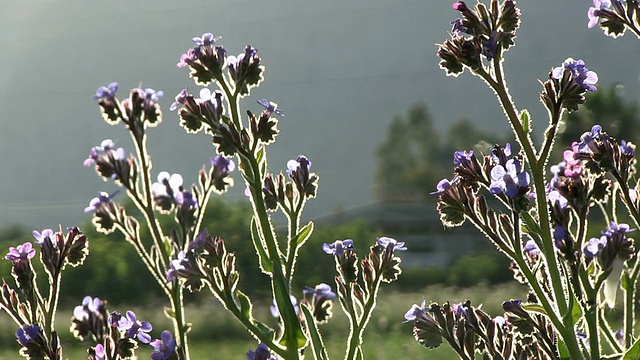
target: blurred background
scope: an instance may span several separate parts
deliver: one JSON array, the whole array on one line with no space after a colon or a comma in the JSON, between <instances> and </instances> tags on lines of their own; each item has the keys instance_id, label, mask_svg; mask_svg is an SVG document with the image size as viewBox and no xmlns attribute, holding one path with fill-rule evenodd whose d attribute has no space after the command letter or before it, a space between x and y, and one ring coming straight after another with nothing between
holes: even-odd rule
<instances>
[{"instance_id":1,"label":"blurred background","mask_svg":"<svg viewBox=\"0 0 640 360\"><path fill-rule=\"evenodd\" d=\"M51 0L40 2L3 2L0 14L0 165L3 181L0 190L0 243L3 248L29 240L31 230L79 225L91 240L91 255L84 267L67 271L62 299L69 312L87 294L107 299L114 310L126 311L134 297L144 320L155 315L161 325L162 296L129 245L116 236L105 237L94 232L84 208L98 191L114 192L115 186L98 179L93 169L81 166L91 147L110 137L129 150L129 137L121 127L110 127L101 120L96 102L91 98L98 86L119 81L121 97L137 85L165 91L163 125L150 131L149 146L156 174L162 170L182 174L187 184L196 180L197 171L215 154L206 135L186 136L169 106L177 93L186 86L198 93L186 70L175 67L180 56L192 45L191 38L209 31L224 38L220 41L231 55L241 53L246 43L256 46L266 68L264 83L244 103L245 108L259 112L258 99L265 98L277 103L287 116L280 120L278 142L269 148L271 171L284 170L287 160L306 154L320 178L318 198L309 202L302 221L314 220L318 229L300 256L301 265L295 285L298 289L322 282L333 284L332 258L319 255L321 243L352 237L362 253L382 234L407 242L409 251L402 254L404 273L379 303L380 312L367 336L391 340L393 347L371 339L368 359L429 353L412 340L410 326L401 324L403 313L415 302L473 299L476 304L488 299L487 309L498 315L502 299L525 296L526 290L513 285L508 262L471 227L444 230L435 211L435 198L429 194L442 177L451 177L453 150L470 149L484 153L495 143L514 142L494 96L480 80L468 74L449 79L437 65L436 44L447 39L451 21L458 16L449 3L412 0L328 0L320 2L277 0L156 1L152 2ZM534 130L539 138L546 125L546 112L538 99L541 80L567 57L581 59L600 76L598 93L590 94L586 107L565 117L558 147L561 151L597 121L611 134L629 140L640 139L637 105L640 95L637 40L628 35L614 41L597 29L586 29L589 1L544 0L518 3L523 16L515 47L506 54L505 70L517 107L531 111ZM242 286L256 298L266 298L265 279L254 270L256 259L251 246L247 246L250 210L244 198L241 179L236 175L236 188L213 201L206 228L226 239L229 248L238 254ZM193 338L208 354L226 344L236 344L217 358L240 358L254 342L208 295L191 296L192 318L202 311L210 321L194 326ZM336 325L328 324L328 339L335 339L333 358L343 351L344 316L337 314ZM4 337L0 342L15 355L14 326L0 314ZM9 278L10 263L0 262L3 277ZM264 317L268 317L269 298L264 300ZM61 330L70 316L62 315Z\"/></svg>"}]
</instances>

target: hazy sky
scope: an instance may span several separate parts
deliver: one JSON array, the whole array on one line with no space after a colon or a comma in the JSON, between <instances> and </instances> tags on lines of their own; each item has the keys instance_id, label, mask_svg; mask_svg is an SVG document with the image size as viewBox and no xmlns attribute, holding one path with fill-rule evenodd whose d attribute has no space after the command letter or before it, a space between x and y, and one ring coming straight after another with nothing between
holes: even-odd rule
<instances>
[{"instance_id":1,"label":"hazy sky","mask_svg":"<svg viewBox=\"0 0 640 360\"><path fill-rule=\"evenodd\" d=\"M165 110L163 126L150 131L149 145L154 162L153 176L163 170L181 173L189 184L214 152L206 135L188 136L178 125L177 114L167 111L175 95L187 84L194 94L198 89L187 76L187 70L175 67L180 55L192 45L191 38L209 32L223 36L222 43L230 54L240 53L247 42L257 47L267 69L264 83L244 105L255 112L261 108L254 101L264 97L278 103L285 113L278 142L270 147L270 168L274 173L283 168L288 159L307 154L320 178L319 197L308 205L308 217L331 213L336 207L351 208L371 202L375 147L384 139L386 127L394 115L403 114L411 103L425 101L440 129L460 117L469 117L486 127L503 133L507 130L493 94L479 80L465 73L458 78L447 78L437 66L436 44L446 39L450 21L457 17L449 1L397 0L342 0L306 1L295 0L153 1L49 1L33 5L29 2L5 2L0 17L0 166L4 180L0 189L0 223L19 222L37 228L69 226L81 223L88 217L81 212L98 191L114 191L115 185L100 181L93 170L81 166L91 148L105 138L118 139L118 145L132 150L128 135L121 127L110 127L101 120L96 103L91 98L97 87L115 81L120 82L120 97L139 84L166 92L161 104ZM518 107L531 109L536 130L545 128L544 111L538 100L539 84L551 67L557 66L567 57L581 58L600 75L601 84L623 83L629 99L638 99L640 42L629 36L615 41L605 37L599 29L587 29L586 13L591 1L542 0L518 2L523 11L523 23L514 48L507 53L506 69ZM243 186L237 186L229 198L240 199Z\"/></svg>"}]
</instances>

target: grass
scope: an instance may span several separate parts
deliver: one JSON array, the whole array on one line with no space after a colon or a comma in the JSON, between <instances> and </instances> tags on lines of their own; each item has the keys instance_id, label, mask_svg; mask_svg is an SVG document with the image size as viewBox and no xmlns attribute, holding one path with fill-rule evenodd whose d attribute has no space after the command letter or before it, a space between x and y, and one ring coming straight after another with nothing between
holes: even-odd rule
<instances>
[{"instance_id":1,"label":"grass","mask_svg":"<svg viewBox=\"0 0 640 360\"><path fill-rule=\"evenodd\" d=\"M483 309L494 316L502 313L501 302L513 298L523 298L527 289L511 283L497 286L477 285L465 288L441 286L430 286L419 292L384 292L379 299L376 310L364 336L364 351L367 360L376 360L400 358L405 359L457 359L456 355L446 344L435 350L428 350L422 347L413 339L411 325L403 322L403 316L413 303L420 303L424 297L428 301L435 301L440 303L445 301L458 302L471 299L475 305L483 303ZM255 348L257 344L237 321L213 300L209 303L190 305L187 309L187 318L192 321L193 330L190 334L190 343L192 359L214 359L245 360L248 348ZM343 359L349 329L346 317L335 300L334 305L334 318L321 329L331 359ZM81 343L71 337L68 330L72 309L59 312L57 327L63 342L64 357L72 360L79 359L86 359L86 349L90 343ZM19 346L15 341L14 335L16 327L6 315L0 315L0 359L18 359ZM150 306L140 308L132 307L140 319L149 321L155 326L152 335L159 336L161 329L170 329L170 322L163 316L162 305ZM269 315L268 304L257 304L254 309L255 317L273 326L277 324ZM139 359L149 359L150 349L143 345L137 352ZM127 311L127 307L108 310Z\"/></svg>"}]
</instances>

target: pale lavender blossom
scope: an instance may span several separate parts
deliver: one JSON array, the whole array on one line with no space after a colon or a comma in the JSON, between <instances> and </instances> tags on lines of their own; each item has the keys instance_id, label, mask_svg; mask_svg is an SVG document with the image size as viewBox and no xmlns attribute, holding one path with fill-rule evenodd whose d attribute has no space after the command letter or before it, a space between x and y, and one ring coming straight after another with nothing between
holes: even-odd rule
<instances>
[{"instance_id":1,"label":"pale lavender blossom","mask_svg":"<svg viewBox=\"0 0 640 360\"><path fill-rule=\"evenodd\" d=\"M151 357L152 360L165 360L169 359L174 352L176 346L176 342L172 335L170 331L164 329L161 334L161 339L152 340L149 344L153 350Z\"/></svg>"},{"instance_id":2,"label":"pale lavender blossom","mask_svg":"<svg viewBox=\"0 0 640 360\"><path fill-rule=\"evenodd\" d=\"M330 255L342 255L346 251L354 251L355 249L353 245L353 239L347 239L345 240L337 240L333 243L329 244L325 243L324 242L322 247L324 252Z\"/></svg>"},{"instance_id":3,"label":"pale lavender blossom","mask_svg":"<svg viewBox=\"0 0 640 360\"><path fill-rule=\"evenodd\" d=\"M152 326L149 322L145 321L139 321L133 311L130 310L126 312L126 317L121 317L117 324L118 329L126 332L126 336L129 338L137 338L140 342L148 344L151 340L151 337L148 333L152 330Z\"/></svg>"},{"instance_id":4,"label":"pale lavender blossom","mask_svg":"<svg viewBox=\"0 0 640 360\"><path fill-rule=\"evenodd\" d=\"M4 259L12 261L19 261L31 259L35 256L36 251L30 242L25 242L25 243L16 247L10 247L7 255L5 255Z\"/></svg>"},{"instance_id":5,"label":"pale lavender blossom","mask_svg":"<svg viewBox=\"0 0 640 360\"><path fill-rule=\"evenodd\" d=\"M101 86L97 89L96 94L92 98L96 100L114 98L116 92L118 88L118 84L117 82L113 82L106 86Z\"/></svg>"},{"instance_id":6,"label":"pale lavender blossom","mask_svg":"<svg viewBox=\"0 0 640 360\"><path fill-rule=\"evenodd\" d=\"M406 242L399 242L396 240L392 238L388 237L378 237L377 240L378 245L386 249L391 248L391 251L405 251L408 249L404 246Z\"/></svg>"}]
</instances>

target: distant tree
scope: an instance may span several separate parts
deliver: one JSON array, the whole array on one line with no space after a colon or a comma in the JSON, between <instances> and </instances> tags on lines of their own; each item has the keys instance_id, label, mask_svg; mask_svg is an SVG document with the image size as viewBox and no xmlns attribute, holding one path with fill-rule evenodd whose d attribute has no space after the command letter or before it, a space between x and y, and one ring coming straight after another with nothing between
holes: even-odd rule
<instances>
[{"instance_id":1,"label":"distant tree","mask_svg":"<svg viewBox=\"0 0 640 360\"><path fill-rule=\"evenodd\" d=\"M581 135L596 124L601 125L605 131L619 140L629 140L640 139L640 109L637 101L629 101L624 98L624 88L621 84L600 88L597 92L587 93L587 102L580 107L578 111L566 114L559 129L560 133L557 139L556 152L553 159L560 161L564 150L570 147L572 142L579 141Z\"/></svg>"},{"instance_id":2,"label":"distant tree","mask_svg":"<svg viewBox=\"0 0 640 360\"><path fill-rule=\"evenodd\" d=\"M439 137L424 103L415 103L408 109L406 117L396 116L389 126L386 139L377 149L378 168L376 173L377 195L381 199L414 197L419 198L423 197L435 188L435 184L446 174L441 161L442 156Z\"/></svg>"},{"instance_id":3,"label":"distant tree","mask_svg":"<svg viewBox=\"0 0 640 360\"><path fill-rule=\"evenodd\" d=\"M412 105L407 112L406 117L396 116L389 125L386 139L377 149L376 195L379 199L388 200L422 200L429 199L428 194L434 191L437 183L444 177L451 178L453 163L453 153L457 150L473 150L486 155L494 144L504 142L504 136L490 132L480 130L475 123L468 119L462 119L452 124L447 133L443 144L438 132L424 103L419 102ZM471 149L468 144L476 144Z\"/></svg>"}]
</instances>

